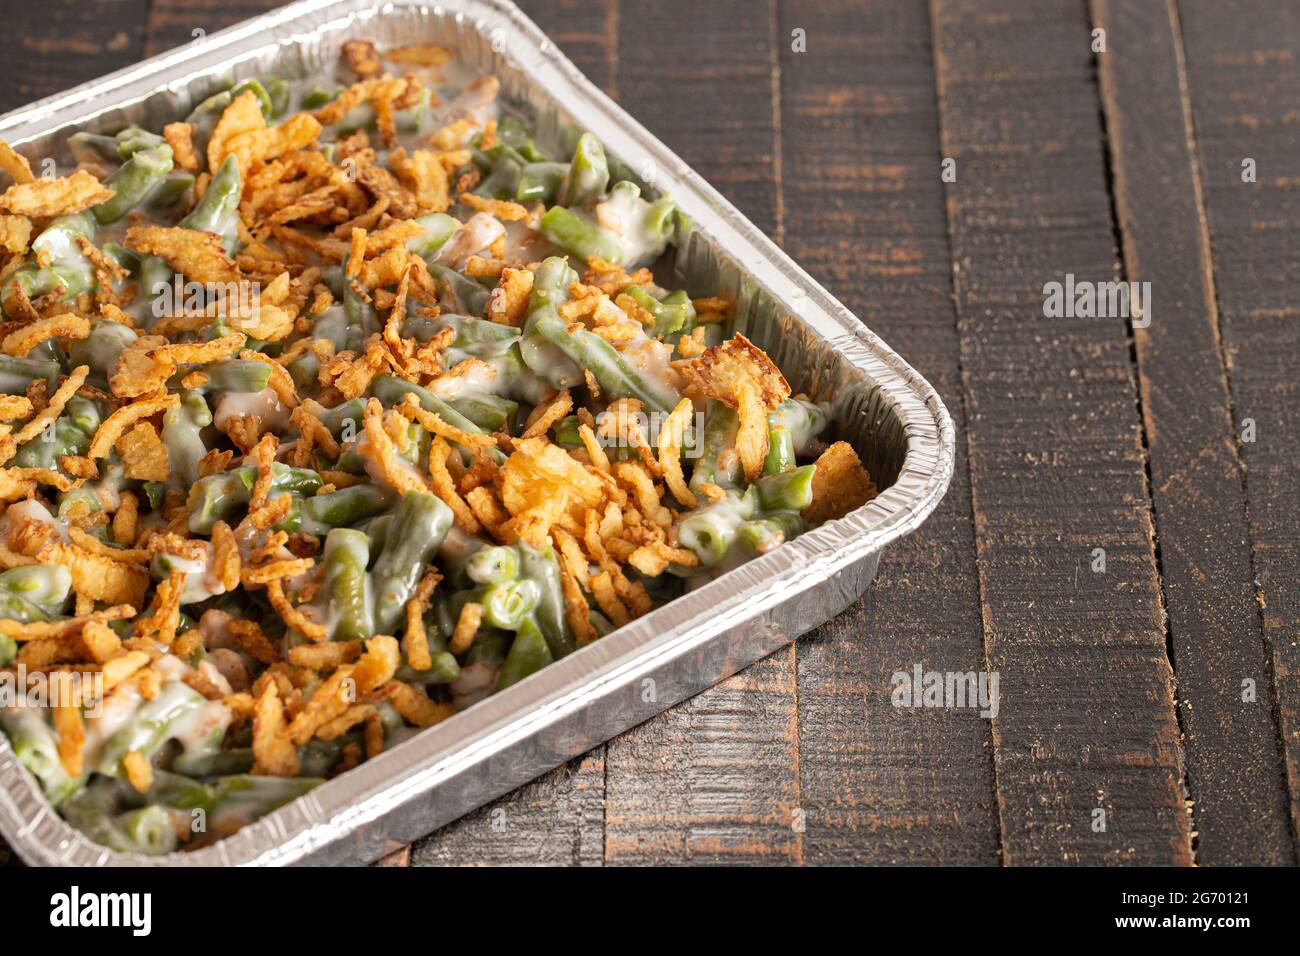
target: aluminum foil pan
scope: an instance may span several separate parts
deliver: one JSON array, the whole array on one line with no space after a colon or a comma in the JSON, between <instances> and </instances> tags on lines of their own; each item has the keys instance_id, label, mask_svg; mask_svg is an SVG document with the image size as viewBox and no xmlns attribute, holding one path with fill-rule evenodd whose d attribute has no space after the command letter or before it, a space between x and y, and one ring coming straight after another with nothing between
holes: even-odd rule
<instances>
[{"instance_id":1,"label":"aluminum foil pan","mask_svg":"<svg viewBox=\"0 0 1300 956\"><path fill-rule=\"evenodd\" d=\"M0 734L0 831L23 859L35 864L176 866L361 862L375 859L395 842L408 843L742 669L847 608L871 584L884 546L915 529L937 505L952 475L954 448L953 422L932 387L667 148L592 85L516 7L503 0L454 0L436 5L394 1L377 7L362 0L305 0L0 117L0 136L36 160L49 156L63 161L67 136L79 129L113 129L132 122L157 128L231 80L269 72L296 79L334 69L340 42L356 36L400 44L429 39L449 45L469 68L501 77L503 100L532 117L543 140L558 138L572 124L589 129L654 191L671 193L694 225L669 265L675 282L695 295L722 294L737 299L736 325L776 359L795 389L832 404L834 434L852 442L883 493L844 519L826 524L700 588L330 782L210 848L158 858L112 853L87 840L55 814ZM655 695L642 693L646 680L655 681Z\"/></svg>"}]
</instances>

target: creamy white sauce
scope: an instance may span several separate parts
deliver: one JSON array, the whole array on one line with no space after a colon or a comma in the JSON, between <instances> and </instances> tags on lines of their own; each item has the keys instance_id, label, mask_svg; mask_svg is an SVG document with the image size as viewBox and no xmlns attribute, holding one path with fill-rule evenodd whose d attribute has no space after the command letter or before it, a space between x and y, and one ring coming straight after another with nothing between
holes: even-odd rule
<instances>
[{"instance_id":1,"label":"creamy white sauce","mask_svg":"<svg viewBox=\"0 0 1300 956\"><path fill-rule=\"evenodd\" d=\"M262 431L281 431L289 424L289 410L281 404L274 390L268 387L258 392L248 393L225 392L219 398L214 415L214 423L218 429L223 430L230 419L237 416L256 415L261 423Z\"/></svg>"}]
</instances>

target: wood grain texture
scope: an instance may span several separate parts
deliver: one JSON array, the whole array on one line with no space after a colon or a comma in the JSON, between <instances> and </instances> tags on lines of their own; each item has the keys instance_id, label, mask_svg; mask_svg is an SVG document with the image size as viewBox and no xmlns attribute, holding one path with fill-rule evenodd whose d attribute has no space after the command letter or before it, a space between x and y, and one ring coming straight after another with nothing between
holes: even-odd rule
<instances>
[{"instance_id":1,"label":"wood grain texture","mask_svg":"<svg viewBox=\"0 0 1300 956\"><path fill-rule=\"evenodd\" d=\"M799 710L805 859L808 863L911 863L990 864L998 862L998 829L989 723L974 709L899 709L891 705L891 675L920 663L926 671L981 671L984 664L958 349L941 170L928 10L924 4L843 1L782 3L780 24L783 166L787 251L930 380L944 398L958 429L957 467L946 499L922 528L884 553L874 586L849 611L800 641L798 651ZM806 53L793 50L796 29L805 31Z\"/></svg>"},{"instance_id":2,"label":"wood grain texture","mask_svg":"<svg viewBox=\"0 0 1300 956\"><path fill-rule=\"evenodd\" d=\"M51 0L39 3L8 1L0 11L0 21L3 25L0 49L5 54L6 79L0 91L0 112L7 111L135 62L142 56L148 0Z\"/></svg>"},{"instance_id":3,"label":"wood grain texture","mask_svg":"<svg viewBox=\"0 0 1300 956\"><path fill-rule=\"evenodd\" d=\"M1188 82L1206 205L1224 349L1227 353L1236 436L1247 419L1255 422L1255 440L1238 444L1244 468L1253 557L1265 638L1272 656L1294 832L1300 831L1300 476L1296 455L1300 444L1300 385L1295 370L1300 348L1300 309L1295 292L1300 285L1300 131L1295 112L1300 95L1300 7L1262 2L1190 2L1179 4L1186 53ZM1243 182L1243 160L1254 160L1257 182Z\"/></svg>"},{"instance_id":4,"label":"wood grain texture","mask_svg":"<svg viewBox=\"0 0 1300 956\"><path fill-rule=\"evenodd\" d=\"M145 56L152 56L285 5L284 0L224 0L220 3L214 3L210 0L150 0Z\"/></svg>"},{"instance_id":5,"label":"wood grain texture","mask_svg":"<svg viewBox=\"0 0 1300 956\"><path fill-rule=\"evenodd\" d=\"M601 746L413 844L410 861L413 866L493 864L602 865L604 854L605 745ZM616 0L526 0L520 6L592 81L608 91L612 82L615 49L613 40L617 19Z\"/></svg>"},{"instance_id":6,"label":"wood grain texture","mask_svg":"<svg viewBox=\"0 0 1300 956\"><path fill-rule=\"evenodd\" d=\"M606 861L613 863L774 863L800 860L798 752L794 647L776 653L727 681L610 742L607 747ZM669 3L620 5L616 85L619 102L770 235L780 237L779 148L774 109L774 5L733 0L703 5L674 0ZM667 23L691 27L675 29L671 55L648 37L661 36Z\"/></svg>"},{"instance_id":7,"label":"wood grain texture","mask_svg":"<svg viewBox=\"0 0 1300 956\"><path fill-rule=\"evenodd\" d=\"M987 655L1001 679L1001 713L993 722L1004 861L1010 864L1095 863L1190 863L1192 856L1181 778L1181 755L1154 552L1143 448L1124 319L1044 317L1044 283L1072 274L1095 283L1118 278L1086 6L1077 1L979 3L938 0L932 4L943 150L958 163L947 197L966 393L975 527L979 549ZM1106 550L1105 573L1089 570L1095 548Z\"/></svg>"},{"instance_id":8,"label":"wood grain texture","mask_svg":"<svg viewBox=\"0 0 1300 956\"><path fill-rule=\"evenodd\" d=\"M1179 698L1198 860L1202 865L1294 863L1271 677L1252 581L1248 526L1226 374L1218 334L1218 319L1196 159L1193 150L1177 22L1171 5L1092 0L1093 23L1106 31L1107 50L1097 56L1127 280L1151 283L1150 326L1134 325L1163 583ZM1243 702L1243 680L1255 683L1256 696Z\"/></svg>"}]
</instances>

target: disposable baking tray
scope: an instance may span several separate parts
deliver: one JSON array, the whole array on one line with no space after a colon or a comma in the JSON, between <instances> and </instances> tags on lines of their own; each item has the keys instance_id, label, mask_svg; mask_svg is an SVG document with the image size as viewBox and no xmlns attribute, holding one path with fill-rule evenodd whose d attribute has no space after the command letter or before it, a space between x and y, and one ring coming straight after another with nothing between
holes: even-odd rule
<instances>
[{"instance_id":1,"label":"disposable baking tray","mask_svg":"<svg viewBox=\"0 0 1300 956\"><path fill-rule=\"evenodd\" d=\"M954 451L953 423L933 388L680 159L583 77L531 21L506 0L455 0L435 5L357 0L303 0L0 117L0 135L32 159L66 159L66 139L78 129L111 130L133 122L158 129L231 80L269 73L297 79L333 69L341 42L357 36L397 44L426 40L447 44L473 71L500 76L503 101L533 118L542 139L558 139L571 125L589 129L654 191L672 195L693 225L670 266L675 282L697 295L719 293L737 300L736 326L773 356L795 389L832 404L833 434L853 443L882 493L843 519L826 524L684 596L326 784L209 848L157 858L113 853L88 840L58 817L0 734L0 832L25 861L43 865L268 865L369 862L397 843L408 843L722 680L844 610L871 584L884 547L917 527L938 504L950 480Z\"/></svg>"}]
</instances>

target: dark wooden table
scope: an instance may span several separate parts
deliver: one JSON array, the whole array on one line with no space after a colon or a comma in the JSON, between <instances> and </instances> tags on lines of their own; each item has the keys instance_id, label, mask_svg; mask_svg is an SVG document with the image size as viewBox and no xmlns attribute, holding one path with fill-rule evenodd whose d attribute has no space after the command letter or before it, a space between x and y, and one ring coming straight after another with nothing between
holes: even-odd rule
<instances>
[{"instance_id":1,"label":"dark wooden table","mask_svg":"<svg viewBox=\"0 0 1300 956\"><path fill-rule=\"evenodd\" d=\"M1300 817L1300 411L1300 4L1275 0L831 0L528 0L522 5L581 68L724 193L937 386L958 425L958 462L948 498L922 530L886 555L871 593L835 621L724 683L388 859L396 865L507 863L1295 864ZM2 0L0 109L12 108L263 11L275 0ZM892 707L890 676L919 664L933 671L995 670L1000 676L1000 713ZM1077 280L1151 282L1149 319L1044 317L1044 283Z\"/></svg>"}]
</instances>

